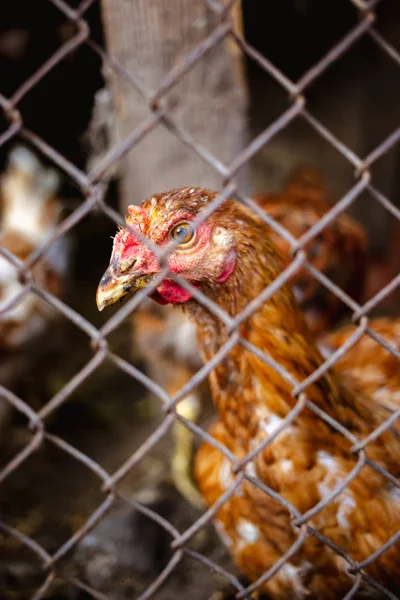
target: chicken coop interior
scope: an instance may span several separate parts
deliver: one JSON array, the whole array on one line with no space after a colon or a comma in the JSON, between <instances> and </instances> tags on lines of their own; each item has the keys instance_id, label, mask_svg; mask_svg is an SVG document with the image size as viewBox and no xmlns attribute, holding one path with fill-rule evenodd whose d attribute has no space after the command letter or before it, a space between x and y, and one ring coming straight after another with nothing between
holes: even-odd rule
<instances>
[{"instance_id":1,"label":"chicken coop interior","mask_svg":"<svg viewBox=\"0 0 400 600\"><path fill-rule=\"evenodd\" d=\"M400 294L400 3L396 0L287 0L272 3L247 0L16 0L1 2L0 13L0 600L167 600L300 599L400 598ZM166 230L172 208L185 215L168 234L177 245L163 261L154 232L155 262L184 278L189 288L173 277L170 284L181 300L163 294L165 282L132 294L132 282L110 301L110 278L130 274L138 258L122 269L129 247L147 257L146 233ZM209 250L192 278L183 270L185 247L210 228Z\"/></svg>"}]
</instances>

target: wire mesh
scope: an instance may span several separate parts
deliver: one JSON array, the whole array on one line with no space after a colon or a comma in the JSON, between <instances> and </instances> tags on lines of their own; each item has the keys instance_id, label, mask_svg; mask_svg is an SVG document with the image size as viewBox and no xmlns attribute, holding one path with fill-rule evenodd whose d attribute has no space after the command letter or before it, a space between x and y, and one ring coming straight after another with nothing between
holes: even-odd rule
<instances>
[{"instance_id":1,"label":"wire mesh","mask_svg":"<svg viewBox=\"0 0 400 600\"><path fill-rule=\"evenodd\" d=\"M84 0L75 10L62 0L49 0L75 28L75 34L52 55L9 98L0 94L0 104L9 126L0 137L0 147L18 135L28 142L75 182L86 199L59 226L52 238L23 261L1 247L0 254L17 269L25 289L11 303L1 306L1 313L7 314L29 292L39 296L89 337L94 355L81 370L39 410L35 410L26 402L2 386L1 397L28 420L29 440L23 448L0 472L0 485L45 443L55 446L83 465L99 480L105 498L81 527L61 546L50 553L28 535L0 521L0 530L17 540L37 557L43 567L43 582L32 598L44 598L58 578L64 579L94 598L109 598L79 579L70 577L63 568L62 560L94 527L118 500L133 504L118 488L119 482L160 440L176 421L182 423L199 438L219 450L231 463L233 479L226 492L185 531L181 532L155 511L136 501L134 506L163 527L172 538L172 558L153 582L140 596L140 600L153 597L186 554L217 572L237 590L237 598L249 597L276 574L301 548L307 538L313 536L340 556L348 564L349 590L345 598L350 600L365 583L389 599L397 596L369 576L364 569L397 542L400 532L365 560L358 563L311 524L311 519L345 490L366 464L378 472L399 489L399 484L393 476L367 456L368 445L386 430L391 428L400 415L400 408L375 431L361 441L346 428L306 398L308 386L322 376L363 336L370 336L398 359L400 352L369 327L368 314L400 284L399 275L362 307L309 262L304 247L367 190L395 219L400 220L400 211L371 182L371 167L397 143L400 137L400 127L394 131L365 158L359 157L316 118L307 108L307 89L362 38L367 35L395 64L400 65L400 53L375 29L377 1L350 0L359 13L359 23L336 44L297 81L292 81L254 48L235 30L230 11L234 1L224 4L217 0L203 0L218 16L219 22L210 34L179 62L151 93L91 38L84 14L96 0ZM228 198L234 196L250 208L289 243L293 260L266 290L236 317L229 316L221 308L184 280L177 278L178 282L228 327L229 340L203 368L173 397L138 369L109 349L107 338L157 286L169 271L165 266L151 286L131 299L99 329L61 300L35 283L30 270L44 257L56 240L65 235L92 211L100 211L117 225L124 225L124 218L105 203L101 181L109 169L158 125L165 127L185 144L188 152L193 152L224 178L224 188L200 215L198 225ZM147 103L151 113L123 142L109 151L99 164L86 174L24 124L24 116L19 107L23 98L76 49L85 44L140 93ZM263 131L229 164L224 164L174 121L161 101L165 95L205 53L226 38L231 38L243 52L275 80L288 95L289 107ZM354 167L354 185L313 227L297 240L257 206L255 202L239 193L234 182L235 174L265 145L296 118L304 120ZM252 352L262 361L277 371L290 385L297 402L276 431L240 460L230 451L201 428L175 411L177 403L196 387L238 344ZM313 374L299 382L282 366L240 336L239 326L278 290L301 267L349 307L357 326L344 345L331 355ZM163 405L164 417L151 434L115 472L109 473L101 465L60 437L47 432L46 422L97 369L107 361L143 384ZM246 470L246 466L305 410L309 410L348 440L357 459L353 468L340 485L305 514L301 514L291 503ZM292 525L297 531L297 540L274 565L256 581L245 585L220 565L185 545L207 523L211 522L220 508L235 492L245 480L274 499L291 515ZM153 250L161 261L165 260L171 248L162 253L153 245Z\"/></svg>"}]
</instances>

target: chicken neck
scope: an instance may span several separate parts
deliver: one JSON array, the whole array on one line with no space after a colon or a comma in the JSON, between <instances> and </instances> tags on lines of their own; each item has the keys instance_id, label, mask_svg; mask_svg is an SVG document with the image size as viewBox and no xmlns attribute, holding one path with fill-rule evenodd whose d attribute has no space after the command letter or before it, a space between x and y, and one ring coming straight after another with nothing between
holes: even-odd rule
<instances>
[{"instance_id":1,"label":"chicken neck","mask_svg":"<svg viewBox=\"0 0 400 600\"><path fill-rule=\"evenodd\" d=\"M227 428L236 439L242 431L246 437L258 428L261 414L274 414L282 419L297 401L292 395L293 383L239 342L210 374L210 380L214 401ZM270 362L278 364L298 383L310 375L322 364L323 360L305 323L303 316L289 287L284 285L239 325L240 335L244 340L260 350ZM242 216L240 230L237 235L236 254L237 259L236 270L225 283L203 286L203 291L217 303L231 318L237 316L274 281L281 271L281 260L277 250L269 241L267 227L253 220L248 225ZM353 412L364 421L366 409L349 389L340 383L331 371L306 388L307 397L326 412L345 423L350 419L356 425L358 419L353 418ZM205 362L209 361L230 338L227 327L215 314L195 300L190 300L184 308L197 327L199 349Z\"/></svg>"}]
</instances>

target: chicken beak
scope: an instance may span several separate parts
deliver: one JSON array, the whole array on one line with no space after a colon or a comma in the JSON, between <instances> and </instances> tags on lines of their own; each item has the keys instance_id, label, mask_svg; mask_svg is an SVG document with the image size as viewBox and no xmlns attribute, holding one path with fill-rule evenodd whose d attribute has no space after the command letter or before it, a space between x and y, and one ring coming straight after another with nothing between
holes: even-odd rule
<instances>
[{"instance_id":1,"label":"chicken beak","mask_svg":"<svg viewBox=\"0 0 400 600\"><path fill-rule=\"evenodd\" d=\"M116 275L111 268L108 268L102 277L98 286L96 294L96 303L99 311L101 311L107 307L115 304L121 300L126 296L135 292L149 285L154 278L154 274L140 275L136 275L132 273L120 274Z\"/></svg>"}]
</instances>

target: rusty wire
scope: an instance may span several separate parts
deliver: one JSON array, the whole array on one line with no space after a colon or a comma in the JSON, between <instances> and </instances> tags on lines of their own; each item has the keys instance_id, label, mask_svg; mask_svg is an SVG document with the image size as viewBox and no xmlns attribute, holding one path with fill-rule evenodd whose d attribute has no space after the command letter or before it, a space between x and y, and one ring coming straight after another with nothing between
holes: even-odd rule
<instances>
[{"instance_id":1,"label":"rusty wire","mask_svg":"<svg viewBox=\"0 0 400 600\"><path fill-rule=\"evenodd\" d=\"M307 108L307 88L364 36L368 36L392 60L400 66L400 55L374 27L378 1L348 0L359 11L359 23L354 27L296 82L292 81L234 30L230 10L235 1L203 0L220 20L212 32L166 75L155 90L147 90L111 56L91 39L85 13L96 0L83 0L75 11L63 0L49 0L75 28L75 34L8 98L0 94L0 106L8 122L8 128L0 137L0 147L18 134L47 157L63 172L73 180L84 196L84 201L58 228L54 236L43 246L35 250L23 263L4 249L0 249L1 255L15 266L24 281L24 289L9 305L1 307L3 312L9 310L29 292L33 292L49 303L88 336L93 348L93 358L38 412L5 388L0 388L1 397L28 420L31 440L0 472L0 484L45 442L57 447L90 470L99 479L104 499L83 525L51 555L29 536L0 521L0 530L17 540L42 562L43 568L43 583L32 598L43 598L57 578L62 578L96 598L104 600L108 597L62 571L61 560L95 525L110 509L117 499L127 502L156 522L172 537L172 558L152 584L140 595L140 600L151 598L186 554L217 572L236 588L238 598L248 597L275 574L301 547L308 536L315 536L345 560L349 568L349 590L346 600L354 597L364 581L388 598L396 597L362 570L397 541L399 532L372 556L358 564L340 548L314 528L308 521L343 491L365 465L375 469L399 488L399 483L388 472L368 458L365 452L368 444L391 426L400 414L400 410L362 441L307 399L307 387L325 372L364 335L368 335L399 359L400 353L368 327L368 313L400 284L399 275L362 307L308 262L303 248L366 190L399 221L400 211L371 183L370 168L400 140L400 128L393 132L366 157L359 157L322 124ZM100 330L95 327L82 316L33 281L30 270L46 253L57 239L64 235L93 210L100 210L117 225L125 223L122 217L105 204L100 181L110 168L158 125L165 127L193 152L224 178L224 188L199 217L198 224L215 210L227 197L234 196L253 210L271 227L288 242L294 259L277 279L236 318L232 318L185 281L178 281L227 325L230 335L229 341L174 397L170 397L159 385L109 349L107 337L138 305L151 288L137 295L118 310ZM79 169L54 148L25 126L19 103L53 69L72 52L83 45L87 46L140 93L152 113L131 132L123 142L109 151L89 174ZM231 38L245 54L274 79L288 95L289 107L262 132L227 166L177 124L159 101L203 55L227 37ZM297 240L257 206L251 199L240 195L233 181L235 174L267 143L295 119L303 119L355 168L355 181L350 190L316 224ZM206 377L237 344L241 344L278 372L292 386L297 402L278 429L240 461L226 448L198 426L175 412L175 405ZM345 344L330 357L317 371L303 381L296 381L284 368L240 337L239 326L300 268L305 269L349 307L358 326ZM113 473L109 473L91 458L59 437L46 432L46 419L64 404L75 390L107 360L120 369L142 383L163 405L166 415L147 440ZM177 419L197 436L222 452L232 465L233 482L221 498L182 534L152 509L121 495L117 483L156 445ZM269 571L246 588L235 577L210 559L184 546L186 542L206 524L244 480L278 501L291 515L293 526L298 527L298 537L292 546ZM357 459L354 467L336 490L303 515L285 499L246 471L245 466L281 433L303 410L310 410L347 439ZM167 256L153 248L160 260ZM168 272L164 268L159 279Z\"/></svg>"}]
</instances>

